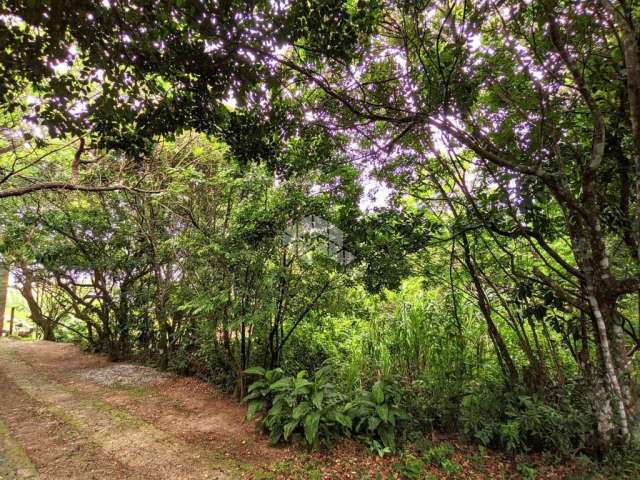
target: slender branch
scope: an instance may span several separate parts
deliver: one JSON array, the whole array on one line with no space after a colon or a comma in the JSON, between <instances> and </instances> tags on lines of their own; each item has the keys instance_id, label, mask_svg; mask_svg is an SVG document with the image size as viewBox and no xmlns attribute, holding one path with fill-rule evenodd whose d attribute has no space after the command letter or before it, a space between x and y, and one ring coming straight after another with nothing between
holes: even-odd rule
<instances>
[{"instance_id":1,"label":"slender branch","mask_svg":"<svg viewBox=\"0 0 640 480\"><path fill-rule=\"evenodd\" d=\"M23 187L19 187L7 189L0 191L0 198L16 197L44 190L56 190L92 192L121 191L143 194L156 194L161 192L154 190L145 190L120 184L104 186L96 186L82 185L65 182L53 182L39 182Z\"/></svg>"}]
</instances>

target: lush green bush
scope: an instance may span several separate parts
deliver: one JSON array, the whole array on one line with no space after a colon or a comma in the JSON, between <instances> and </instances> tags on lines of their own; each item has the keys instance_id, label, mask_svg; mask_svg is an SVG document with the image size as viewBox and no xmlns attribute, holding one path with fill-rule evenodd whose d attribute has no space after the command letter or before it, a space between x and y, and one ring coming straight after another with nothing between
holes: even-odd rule
<instances>
[{"instance_id":1,"label":"lush green bush","mask_svg":"<svg viewBox=\"0 0 640 480\"><path fill-rule=\"evenodd\" d=\"M432 474L425 474L425 466L430 466L435 467L442 471L448 478L458 478L454 476L461 471L461 466L452 459L454 448L450 443L444 442L436 445L432 445L426 449L422 449L418 448L414 450L415 454L406 452L402 455L401 460L396 467L397 470L403 480L412 480L432 478L437 478Z\"/></svg>"},{"instance_id":2,"label":"lush green bush","mask_svg":"<svg viewBox=\"0 0 640 480\"><path fill-rule=\"evenodd\" d=\"M304 370L293 376L286 375L282 369L266 370L260 367L254 367L245 372L260 377L249 386L248 393L244 400L248 405L247 417L251 419L261 412L260 426L268 433L272 443L301 439L309 446L314 447L321 443L327 445L339 437L353 437L363 442L381 455L395 450L408 416L399 406L400 391L391 384L378 380L369 391L361 390L350 396L339 391L333 380L333 371L328 367L321 368L310 380Z\"/></svg>"},{"instance_id":3,"label":"lush green bush","mask_svg":"<svg viewBox=\"0 0 640 480\"><path fill-rule=\"evenodd\" d=\"M548 450L565 453L582 448L592 427L592 420L587 406L582 408L566 400L552 404L538 396L529 394L517 388L509 388L503 385L487 383L482 390L466 397L462 405L461 424L463 431L486 446L495 446L511 451Z\"/></svg>"},{"instance_id":4,"label":"lush green bush","mask_svg":"<svg viewBox=\"0 0 640 480\"><path fill-rule=\"evenodd\" d=\"M443 442L436 445L431 446L422 453L422 458L425 463L439 468L447 464L454 452L454 448L449 442Z\"/></svg>"},{"instance_id":5,"label":"lush green bush","mask_svg":"<svg viewBox=\"0 0 640 480\"><path fill-rule=\"evenodd\" d=\"M272 444L302 437L309 446L315 447L320 442L327 443L351 428L351 418L344 414L345 396L338 391L331 379L331 371L327 368L320 369L312 379L307 378L307 372L303 370L295 376L286 376L282 369L268 370L258 367L250 368L246 373L257 375L261 378L251 384L244 401L248 403L248 418L252 418L259 412L265 412L260 424L268 433Z\"/></svg>"},{"instance_id":6,"label":"lush green bush","mask_svg":"<svg viewBox=\"0 0 640 480\"><path fill-rule=\"evenodd\" d=\"M436 430L446 432L456 431L460 416L461 404L465 394L465 379L453 378L446 380L439 378L427 378L419 379L403 385L402 403L411 416L413 427L416 431L428 432ZM453 372L450 377L456 377Z\"/></svg>"},{"instance_id":7,"label":"lush green bush","mask_svg":"<svg viewBox=\"0 0 640 480\"><path fill-rule=\"evenodd\" d=\"M352 433L380 455L395 451L399 434L404 434L404 426L409 418L406 412L399 407L401 399L401 393L397 386L379 379L372 387L371 391L363 390L359 391L350 402L345 405L345 412L353 421Z\"/></svg>"}]
</instances>

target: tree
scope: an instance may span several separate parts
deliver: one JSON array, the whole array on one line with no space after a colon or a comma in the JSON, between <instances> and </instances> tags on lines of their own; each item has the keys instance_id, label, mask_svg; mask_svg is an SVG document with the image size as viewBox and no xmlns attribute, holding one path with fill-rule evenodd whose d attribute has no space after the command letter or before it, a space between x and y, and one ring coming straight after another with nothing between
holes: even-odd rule
<instances>
[{"instance_id":1,"label":"tree","mask_svg":"<svg viewBox=\"0 0 640 480\"><path fill-rule=\"evenodd\" d=\"M242 105L257 105L268 97L269 89L279 90L278 67L273 52L296 41L344 58L374 23L377 1L294 1L287 7L267 1L186 2L140 0L135 2L51 1L40 2L3 0L0 38L6 47L0 55L0 102L10 112L22 107L33 123L44 124L54 138L69 134L84 134L89 130L99 138L101 145L133 152L147 150L154 136L188 129L218 134L228 114L223 102L230 94ZM39 97L35 105L27 105L27 93Z\"/></svg>"},{"instance_id":2,"label":"tree","mask_svg":"<svg viewBox=\"0 0 640 480\"><path fill-rule=\"evenodd\" d=\"M338 62L327 60L321 68L308 62L287 62L291 69L317 86L316 109L323 114L338 112L335 122L346 126L389 172L410 169L406 178L413 181L428 158L435 158L446 170L453 187L471 206L473 217L495 236L524 239L542 263L517 264L518 277L532 277L578 315L584 313L590 320L589 337L595 344L598 358L591 389L599 420L599 430L604 444L629 441L637 417L637 388L628 368L637 342L621 305L640 289L638 213L640 209L637 112L637 17L630 2L592 4L556 2L415 2L388 2L379 31L357 65L346 69ZM494 198L485 203L482 191L468 187L471 174L483 180L480 187ZM569 242L568 252L561 243Z\"/></svg>"},{"instance_id":3,"label":"tree","mask_svg":"<svg viewBox=\"0 0 640 480\"><path fill-rule=\"evenodd\" d=\"M15 271L16 279L16 287L26 301L29 310L30 318L41 331L43 340L50 341L56 341L56 331L59 326L63 325L62 321L68 314L71 309L61 296L51 278L47 278L47 272L42 270L36 272L30 267L16 267Z\"/></svg>"},{"instance_id":4,"label":"tree","mask_svg":"<svg viewBox=\"0 0 640 480\"><path fill-rule=\"evenodd\" d=\"M7 298L8 294L9 280L9 270L3 266L0 269L0 336L3 329Z\"/></svg>"}]
</instances>

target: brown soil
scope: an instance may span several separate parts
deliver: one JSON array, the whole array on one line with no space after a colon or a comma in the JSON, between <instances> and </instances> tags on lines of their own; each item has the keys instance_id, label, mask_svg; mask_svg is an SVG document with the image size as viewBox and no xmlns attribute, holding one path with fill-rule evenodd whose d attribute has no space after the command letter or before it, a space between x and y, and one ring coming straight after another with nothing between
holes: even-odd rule
<instances>
[{"instance_id":1,"label":"brown soil","mask_svg":"<svg viewBox=\"0 0 640 480\"><path fill-rule=\"evenodd\" d=\"M46 342L22 342L3 339L0 343L0 438L0 479L36 478L35 469L41 479L216 479L251 477L262 468L291 457L290 450L270 447L253 425L245 421L243 407L201 382L160 373L141 367L110 363L106 358L81 352L76 346Z\"/></svg>"}]
</instances>

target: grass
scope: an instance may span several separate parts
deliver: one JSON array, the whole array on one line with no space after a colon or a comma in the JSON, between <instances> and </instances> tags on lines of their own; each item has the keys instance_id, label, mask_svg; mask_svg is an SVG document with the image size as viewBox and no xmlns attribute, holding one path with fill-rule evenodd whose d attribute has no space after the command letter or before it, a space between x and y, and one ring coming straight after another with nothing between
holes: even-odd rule
<instances>
[{"instance_id":1,"label":"grass","mask_svg":"<svg viewBox=\"0 0 640 480\"><path fill-rule=\"evenodd\" d=\"M11 470L19 473L24 477L36 477L37 471L22 446L15 440L7 426L0 420L0 460L0 478L3 478L3 467L6 467L10 470L8 474L12 473Z\"/></svg>"},{"instance_id":2,"label":"grass","mask_svg":"<svg viewBox=\"0 0 640 480\"><path fill-rule=\"evenodd\" d=\"M86 405L95 410L106 414L121 428L125 429L130 428L140 428L148 424L147 423L123 410L113 406L101 400L96 400L92 399L83 401Z\"/></svg>"},{"instance_id":3,"label":"grass","mask_svg":"<svg viewBox=\"0 0 640 480\"><path fill-rule=\"evenodd\" d=\"M147 388L140 386L133 385L129 385L122 383L117 383L111 386L116 390L125 392L129 396L133 398L142 398L150 396L154 393Z\"/></svg>"},{"instance_id":4,"label":"grass","mask_svg":"<svg viewBox=\"0 0 640 480\"><path fill-rule=\"evenodd\" d=\"M251 473L254 480L274 480L285 475L287 479L296 480L320 480L322 477L322 469L314 462L309 460L302 454L300 463L295 463L288 460L284 460L276 463L270 467L268 471L263 469Z\"/></svg>"},{"instance_id":5,"label":"grass","mask_svg":"<svg viewBox=\"0 0 640 480\"><path fill-rule=\"evenodd\" d=\"M75 416L73 416L66 412L63 408L56 405L48 405L47 409L50 413L58 418L63 421L66 425L71 427L76 430L80 430L88 428L88 424L84 422Z\"/></svg>"}]
</instances>

